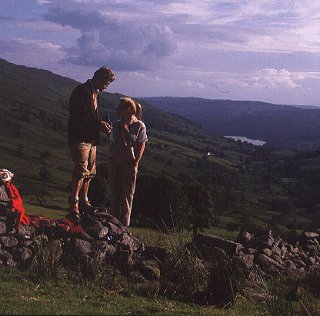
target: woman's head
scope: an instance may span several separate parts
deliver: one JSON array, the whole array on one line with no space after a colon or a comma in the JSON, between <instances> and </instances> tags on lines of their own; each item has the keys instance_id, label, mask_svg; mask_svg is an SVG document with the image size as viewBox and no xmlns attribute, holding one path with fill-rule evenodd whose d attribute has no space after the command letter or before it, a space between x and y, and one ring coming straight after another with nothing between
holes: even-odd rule
<instances>
[{"instance_id":1,"label":"woman's head","mask_svg":"<svg viewBox=\"0 0 320 316\"><path fill-rule=\"evenodd\" d=\"M128 97L122 97L121 96L119 105L117 111L117 112L120 117L125 117L134 115L140 120L142 116L142 107L139 103L135 102L132 98Z\"/></svg>"}]
</instances>

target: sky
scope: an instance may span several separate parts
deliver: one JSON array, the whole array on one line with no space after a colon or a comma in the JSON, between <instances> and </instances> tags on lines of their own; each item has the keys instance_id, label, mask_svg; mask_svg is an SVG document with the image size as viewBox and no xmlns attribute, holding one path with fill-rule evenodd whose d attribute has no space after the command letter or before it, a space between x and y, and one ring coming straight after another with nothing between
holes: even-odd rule
<instances>
[{"instance_id":1,"label":"sky","mask_svg":"<svg viewBox=\"0 0 320 316\"><path fill-rule=\"evenodd\" d=\"M134 97L159 96L198 97L212 99L255 100L281 104L320 106L320 0L233 0L99 0L0 0L0 57L13 63L47 70L83 82L92 76L93 72L104 65L114 70L117 79L109 88L108 92L116 92Z\"/></svg>"}]
</instances>

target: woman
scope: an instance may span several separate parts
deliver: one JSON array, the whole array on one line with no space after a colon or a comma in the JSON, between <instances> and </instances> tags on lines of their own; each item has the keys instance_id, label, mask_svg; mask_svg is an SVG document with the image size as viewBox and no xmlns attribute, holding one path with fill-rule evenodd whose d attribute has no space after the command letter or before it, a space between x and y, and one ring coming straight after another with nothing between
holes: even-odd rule
<instances>
[{"instance_id":1,"label":"woman","mask_svg":"<svg viewBox=\"0 0 320 316\"><path fill-rule=\"evenodd\" d=\"M133 197L135 191L136 177L139 163L143 155L147 139L146 128L145 124L141 121L142 109L141 104L134 102L130 97L121 97L117 112L120 120L116 121L110 136L111 143L108 168L110 195L110 213L116 217L126 226L130 226L130 220L132 207Z\"/></svg>"}]
</instances>

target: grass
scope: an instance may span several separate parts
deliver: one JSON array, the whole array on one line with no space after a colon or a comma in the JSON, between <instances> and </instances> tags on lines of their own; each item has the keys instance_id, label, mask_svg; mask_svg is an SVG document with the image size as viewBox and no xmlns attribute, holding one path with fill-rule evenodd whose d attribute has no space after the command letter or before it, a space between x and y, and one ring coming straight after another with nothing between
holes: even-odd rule
<instances>
[{"instance_id":1,"label":"grass","mask_svg":"<svg viewBox=\"0 0 320 316\"><path fill-rule=\"evenodd\" d=\"M239 303L239 305L227 310L184 303L159 297L155 298L147 298L130 293L126 288L118 292L108 291L98 286L94 283L89 283L85 285L78 284L65 281L58 283L54 282L38 283L31 282L26 273L1 267L0 280L0 315L7 315L19 314L28 315L204 315L259 315L258 311L256 306L252 306L242 299Z\"/></svg>"}]
</instances>

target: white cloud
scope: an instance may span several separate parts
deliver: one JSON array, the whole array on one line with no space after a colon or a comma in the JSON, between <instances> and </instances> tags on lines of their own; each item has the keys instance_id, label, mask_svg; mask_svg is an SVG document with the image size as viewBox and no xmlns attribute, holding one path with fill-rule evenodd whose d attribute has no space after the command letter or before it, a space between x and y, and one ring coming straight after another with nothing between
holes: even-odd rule
<instances>
[{"instance_id":1,"label":"white cloud","mask_svg":"<svg viewBox=\"0 0 320 316\"><path fill-rule=\"evenodd\" d=\"M45 65L49 63L55 63L59 62L64 58L64 54L61 50L61 48L59 45L48 42L35 40L23 39L15 39L11 40L0 40L0 53L2 57L8 60L13 62L25 64L26 63L30 65L39 67ZM21 56L21 51L23 53Z\"/></svg>"}]
</instances>

